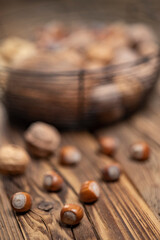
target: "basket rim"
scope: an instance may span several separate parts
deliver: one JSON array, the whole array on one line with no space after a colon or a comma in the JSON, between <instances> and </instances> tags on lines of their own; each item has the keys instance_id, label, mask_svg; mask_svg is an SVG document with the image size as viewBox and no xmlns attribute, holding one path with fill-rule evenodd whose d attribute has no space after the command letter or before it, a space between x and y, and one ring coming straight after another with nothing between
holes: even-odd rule
<instances>
[{"instance_id":1,"label":"basket rim","mask_svg":"<svg viewBox=\"0 0 160 240\"><path fill-rule=\"evenodd\" d=\"M145 56L146 57L140 57L135 61L131 61L118 64L110 64L104 67L100 67L95 69L90 69L84 68L76 70L57 70L49 72L38 71L34 70L18 69L14 69L11 67L0 65L0 72L4 72L13 73L20 75L43 77L64 76L78 76L82 74L88 75L93 74L105 72L107 72L105 73L115 70L113 69L118 70L118 69L137 66L141 64L146 63L155 58L160 58L160 45L159 43L157 44L159 48L158 53Z\"/></svg>"}]
</instances>

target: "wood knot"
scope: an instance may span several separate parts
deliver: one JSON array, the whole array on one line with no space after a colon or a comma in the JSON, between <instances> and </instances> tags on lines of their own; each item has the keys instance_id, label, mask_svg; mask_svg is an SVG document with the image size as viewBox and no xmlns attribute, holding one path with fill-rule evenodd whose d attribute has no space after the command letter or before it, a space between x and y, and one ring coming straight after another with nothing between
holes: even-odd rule
<instances>
[{"instance_id":1,"label":"wood knot","mask_svg":"<svg viewBox=\"0 0 160 240\"><path fill-rule=\"evenodd\" d=\"M52 202L47 202L43 201L39 203L37 207L38 207L38 209L48 212L49 211L52 209L53 209L54 205Z\"/></svg>"}]
</instances>

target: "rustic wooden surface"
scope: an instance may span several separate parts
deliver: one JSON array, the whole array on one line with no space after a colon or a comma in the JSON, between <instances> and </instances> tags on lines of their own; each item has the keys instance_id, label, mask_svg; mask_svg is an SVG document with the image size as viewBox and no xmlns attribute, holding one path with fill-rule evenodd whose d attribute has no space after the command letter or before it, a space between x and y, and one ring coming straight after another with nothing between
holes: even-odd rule
<instances>
[{"instance_id":1,"label":"rustic wooden surface","mask_svg":"<svg viewBox=\"0 0 160 240\"><path fill-rule=\"evenodd\" d=\"M44 159L40 160L33 159L25 175L17 177L7 177L1 176L0 181L0 239L57 239L82 239L86 240L91 239L102 239L107 240L128 239L160 239L160 229L159 225L160 213L160 182L159 178L160 166L159 158L160 154L159 146L160 141L159 132L160 131L159 120L160 113L159 110L160 84L158 84L149 101L146 107L131 118L111 127L103 129L99 129L94 133L90 133L86 131L80 132L62 132L62 145L69 144L77 146L81 151L83 155L83 159L81 163L74 167L62 167L58 162L57 154L49 160ZM59 212L64 203L77 203L81 204L78 199L78 195L81 183L86 180L93 180L99 183L101 190L101 195L99 201L92 205L83 204L85 215L83 220L80 225L74 228L67 228L61 225L59 218ZM13 143L24 146L23 135L24 128L12 124L8 122L5 109L1 105L0 112L0 144ZM25 214L15 214L10 207L10 196L17 191L27 191L33 196L33 205L32 210ZM129 159L128 147L135 141L140 139L145 140L150 144L152 151L151 158L143 164ZM120 141L120 146L114 158L109 158L98 152L98 144L95 136L100 134L106 134L118 137ZM50 169L54 169L65 179L65 185L63 190L58 193L49 193L45 192L42 186L42 181L44 173ZM114 162L116 161L120 162L123 169L123 173L119 182L111 183L106 183L101 180L100 169L108 162Z\"/></svg>"},{"instance_id":2,"label":"rustic wooden surface","mask_svg":"<svg viewBox=\"0 0 160 240\"><path fill-rule=\"evenodd\" d=\"M48 160L44 159L40 160L33 159L25 175L16 177L8 177L0 176L0 240L24 239L39 240L43 239L66 240L70 239L83 240L95 239L102 240L128 240L132 239L139 240L160 240L160 171L160 126L159 122L160 116L160 84L158 84L149 101L146 107L131 118L125 121L108 128L103 129L99 129L94 133L90 133L86 131L78 132L62 133L62 145L68 144L72 144L76 146L81 150L83 157L82 163L72 168L59 166L57 155ZM66 1L62 8L60 8L57 1L47 1L51 7L47 6L46 1L4 0L0 0L0 37L5 37L19 32L19 35L25 36L30 31L36 26L41 25L43 21L47 21L53 18L53 2L54 2L54 14L61 10L62 13L71 8L83 11L86 17L89 8L84 8L84 1L80 1L72 7L70 0ZM59 220L59 212L64 203L76 203L81 204L78 199L78 194L82 181L94 179L99 183L101 190L101 195L99 201L92 205L82 204L85 214L81 224L74 228L69 228L62 226ZM7 143L15 143L24 146L23 135L24 129L20 127L8 122L6 112L2 105L0 107L0 145ZM10 196L17 191L27 191L33 196L33 205L32 210L25 214L15 214L12 210L10 204ZM94 6L97 21L105 18L105 9L114 2L114 8L119 16L123 18L131 17L127 9L133 8L133 0L123 0L126 2L124 11L120 11L122 1L92 1ZM139 163L134 161L129 158L128 147L135 141L140 139L145 140L150 144L152 151L151 158L144 163ZM99 153L96 137L99 134L106 134L118 137L120 141L120 146L114 158L110 158ZM65 179L65 185L62 191L55 193L49 193L45 192L42 186L43 174L50 169L54 169ZM111 183L106 183L101 180L100 173L100 169L108 162L116 162L119 161L123 169L123 173L119 182ZM138 11L149 3L148 1L139 1L140 3L134 11ZM106 5L102 12L98 12L96 7L100 2ZM151 11L156 11L158 6L154 0L150 7ZM33 16L35 12L35 18L28 19L28 12Z\"/></svg>"}]
</instances>

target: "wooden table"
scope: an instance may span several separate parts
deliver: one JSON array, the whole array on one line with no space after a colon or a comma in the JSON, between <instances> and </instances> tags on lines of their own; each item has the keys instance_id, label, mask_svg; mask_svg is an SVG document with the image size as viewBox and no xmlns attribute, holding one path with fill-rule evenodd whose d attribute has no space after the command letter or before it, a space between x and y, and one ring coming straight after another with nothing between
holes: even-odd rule
<instances>
[{"instance_id":1,"label":"wooden table","mask_svg":"<svg viewBox=\"0 0 160 240\"><path fill-rule=\"evenodd\" d=\"M160 116L160 83L153 92L146 107L131 118L125 121L108 128L98 130L98 134L105 133L118 137L120 141L120 146L114 158L110 158L99 153L96 137L96 133L92 134L86 131L80 132L76 132L62 133L62 145L68 144L72 144L78 147L82 151L83 159L80 164L74 167L63 167L59 165L57 155L48 160L44 159L40 160L33 159L25 175L24 176L8 177L1 176L0 181L0 240L17 239L26 239L39 240L44 239L65 240L69 239L86 240L92 239L115 240L127 239L147 240L160 240L160 225L159 223L160 215L160 126L159 122ZM13 143L24 146L23 135L24 129L8 123L4 109L1 105L0 112L0 144ZM76 228L68 228L61 225L59 215L61 208L65 203L78 203L84 208L85 215L83 221ZM78 197L80 186L83 181L94 179L99 183L101 190L100 199L94 204L89 205L80 203ZM27 214L16 214L12 211L9 200L12 194L19 191L25 191L30 193L33 198L33 207ZM137 162L130 159L128 151L130 144L139 139L146 140L151 147L152 153L149 161L142 163ZM54 169L64 178L65 184L63 190L57 193L47 193L42 186L42 181L44 173L49 169ZM119 162L122 166L124 171L119 181L114 183L106 183L101 180L100 169L108 162Z\"/></svg>"},{"instance_id":2,"label":"wooden table","mask_svg":"<svg viewBox=\"0 0 160 240\"><path fill-rule=\"evenodd\" d=\"M59 165L57 156L53 156L50 160L39 160L33 159L25 175L14 177L0 177L0 240L17 240L21 239L42 240L48 239L61 240L66 240L70 239L83 240L95 239L112 240L132 239L139 240L159 240L160 238L160 140L160 83L153 93L146 107L131 118L125 121L105 129L99 129L96 133L82 132L78 132L62 133L62 145L67 144L72 144L78 147L82 151L83 159L80 164L74 167L70 168L63 167ZM26 29L24 26L27 15L27 11L34 14L37 11L46 16L45 20L52 18L53 13L52 8L46 8L46 1L34 1L31 8L32 1L18 0L14 1L8 0L2 0L0 18L1 36L5 37L14 34L17 28L22 29L21 34L25 36ZM7 143L13 143L24 146L23 135L24 129L9 123L5 110L2 105L0 108L0 145ZM80 225L74 228L69 228L62 226L59 220L60 209L66 203L77 203L82 205L85 213L84 218ZM91 205L81 204L78 199L78 195L81 183L86 180L91 180L95 180L99 183L101 190L101 194L100 198L96 203ZM99 153L96 137L97 132L104 133L118 137L120 141L120 146L114 158L110 158ZM12 211L9 200L12 194L19 191L25 191L30 193L33 198L33 205L32 210L25 214L16 214ZM151 147L152 153L149 161L142 163L137 162L130 159L128 151L130 144L139 139L146 140ZM63 190L57 193L48 193L43 190L42 183L43 175L48 169L53 169L59 173L64 179L65 183ZM122 166L124 171L119 181L114 183L106 183L101 180L100 169L108 162L119 162ZM125 10L132 7L131 1L126 1L128 4L121 13L122 17L129 12ZM23 21L14 20L17 12L17 6L21 11L21 15L17 14L17 17ZM59 7L57 1L48 1L55 4L54 13ZM118 4L116 8L120 12L121 1L113 1ZM98 15L96 7L97 19L101 19L101 16L105 16L104 12ZM68 9L67 6L71 1L67 0L64 9ZM151 8L156 10L158 5L152 4ZM141 1L141 4L145 5L147 1ZM35 23L42 24L35 18ZM105 1L101 1L106 5L106 10L108 5ZM95 6L99 1L93 1ZM33 25L27 22L31 29ZM17 2L16 7L14 2Z\"/></svg>"}]
</instances>

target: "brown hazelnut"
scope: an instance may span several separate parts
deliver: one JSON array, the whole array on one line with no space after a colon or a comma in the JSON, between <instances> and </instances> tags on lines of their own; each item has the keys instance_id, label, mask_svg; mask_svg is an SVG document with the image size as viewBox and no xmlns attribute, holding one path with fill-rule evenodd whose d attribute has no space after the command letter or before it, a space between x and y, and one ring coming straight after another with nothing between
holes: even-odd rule
<instances>
[{"instance_id":1,"label":"brown hazelnut","mask_svg":"<svg viewBox=\"0 0 160 240\"><path fill-rule=\"evenodd\" d=\"M102 176L103 180L108 181L115 181L119 179L121 172L121 170L118 164L107 164L102 170Z\"/></svg>"},{"instance_id":2,"label":"brown hazelnut","mask_svg":"<svg viewBox=\"0 0 160 240\"><path fill-rule=\"evenodd\" d=\"M99 197L100 193L100 190L98 184L94 181L88 181L84 182L81 186L79 197L80 197L80 201L87 203L91 203L97 201Z\"/></svg>"},{"instance_id":3,"label":"brown hazelnut","mask_svg":"<svg viewBox=\"0 0 160 240\"><path fill-rule=\"evenodd\" d=\"M116 139L112 137L103 136L99 138L99 140L100 148L103 153L107 155L113 155L115 152L117 148L118 144L118 143L117 139Z\"/></svg>"},{"instance_id":4,"label":"brown hazelnut","mask_svg":"<svg viewBox=\"0 0 160 240\"><path fill-rule=\"evenodd\" d=\"M150 153L150 149L147 143L143 142L138 142L136 143L131 146L131 151L130 149L131 155L131 157L137 160L143 161L149 158Z\"/></svg>"},{"instance_id":5,"label":"brown hazelnut","mask_svg":"<svg viewBox=\"0 0 160 240\"><path fill-rule=\"evenodd\" d=\"M28 149L30 153L37 157L47 157L53 153L58 147L60 143L60 135L56 128L48 124L41 122L36 122L32 124L31 125L25 133L25 135L24 135L27 145Z\"/></svg>"},{"instance_id":6,"label":"brown hazelnut","mask_svg":"<svg viewBox=\"0 0 160 240\"><path fill-rule=\"evenodd\" d=\"M63 180L61 176L59 176L56 172L52 171L49 172L44 175L43 184L45 189L49 191L58 191L62 188L63 184Z\"/></svg>"},{"instance_id":7,"label":"brown hazelnut","mask_svg":"<svg viewBox=\"0 0 160 240\"><path fill-rule=\"evenodd\" d=\"M24 172L30 160L29 156L25 150L21 147L16 145L7 144L9 145L5 145L0 148L0 173L5 174L9 174L13 175L25 173Z\"/></svg>"},{"instance_id":8,"label":"brown hazelnut","mask_svg":"<svg viewBox=\"0 0 160 240\"><path fill-rule=\"evenodd\" d=\"M32 203L32 199L30 195L31 194L29 194L25 192L18 192L14 194L11 199L11 205L13 209L17 212L26 212L30 210L31 208Z\"/></svg>"},{"instance_id":9,"label":"brown hazelnut","mask_svg":"<svg viewBox=\"0 0 160 240\"><path fill-rule=\"evenodd\" d=\"M60 163L63 165L70 165L77 164L81 159L81 154L80 152L76 147L72 146L65 146L61 148L60 153Z\"/></svg>"},{"instance_id":10,"label":"brown hazelnut","mask_svg":"<svg viewBox=\"0 0 160 240\"><path fill-rule=\"evenodd\" d=\"M73 204L66 204L62 209L60 215L62 223L69 225L76 225L80 222L83 217L83 210L79 205Z\"/></svg>"}]
</instances>

